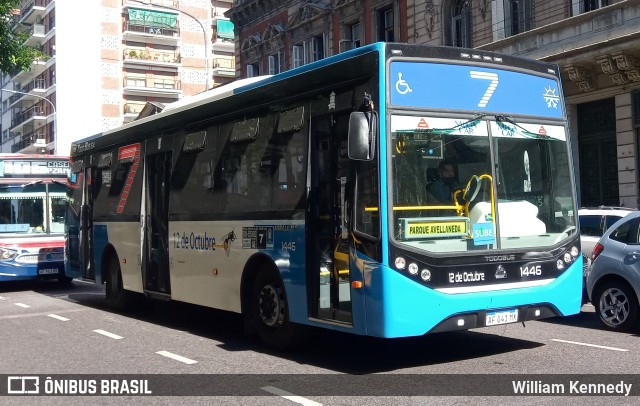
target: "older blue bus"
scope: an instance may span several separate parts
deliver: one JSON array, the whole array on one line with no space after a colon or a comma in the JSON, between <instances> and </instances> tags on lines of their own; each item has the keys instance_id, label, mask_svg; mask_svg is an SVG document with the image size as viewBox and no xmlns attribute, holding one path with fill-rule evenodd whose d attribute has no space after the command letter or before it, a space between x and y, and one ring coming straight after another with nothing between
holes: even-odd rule
<instances>
[{"instance_id":1,"label":"older blue bus","mask_svg":"<svg viewBox=\"0 0 640 406\"><path fill-rule=\"evenodd\" d=\"M273 76L241 80L165 107L161 112L72 144L66 272L106 286L106 300L117 308L130 305L138 294L196 304L243 314L248 330L255 331L270 345L284 347L293 339L302 324L379 337L414 336L576 314L581 306L582 269L569 135L558 67L532 60L468 49L375 43ZM441 177L441 162L448 164L452 176ZM444 201L433 188L449 188Z\"/></svg>"},{"instance_id":2,"label":"older blue bus","mask_svg":"<svg viewBox=\"0 0 640 406\"><path fill-rule=\"evenodd\" d=\"M62 282L67 282L71 279L66 277L64 271L64 227L67 191L66 185L69 166L69 157L60 156L10 153L0 155L0 282L39 279L57 279Z\"/></svg>"}]
</instances>

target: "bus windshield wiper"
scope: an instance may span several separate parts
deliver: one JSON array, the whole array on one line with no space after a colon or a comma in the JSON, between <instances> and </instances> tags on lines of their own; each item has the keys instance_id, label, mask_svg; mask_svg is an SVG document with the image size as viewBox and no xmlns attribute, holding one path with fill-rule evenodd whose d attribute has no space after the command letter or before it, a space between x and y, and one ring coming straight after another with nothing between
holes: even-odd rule
<instances>
[{"instance_id":1,"label":"bus windshield wiper","mask_svg":"<svg viewBox=\"0 0 640 406\"><path fill-rule=\"evenodd\" d=\"M516 127L520 130L519 132L523 135L528 138L542 139L546 140L550 140L555 139L547 135L535 133L527 130L518 124L512 119L506 116L502 115L496 115L495 118L497 124L501 129L513 132L514 129L509 127L504 123L508 123Z\"/></svg>"},{"instance_id":2,"label":"bus windshield wiper","mask_svg":"<svg viewBox=\"0 0 640 406\"><path fill-rule=\"evenodd\" d=\"M31 186L42 183L44 181L40 179L41 180L38 180L27 183L20 185L20 187L26 187Z\"/></svg>"}]
</instances>

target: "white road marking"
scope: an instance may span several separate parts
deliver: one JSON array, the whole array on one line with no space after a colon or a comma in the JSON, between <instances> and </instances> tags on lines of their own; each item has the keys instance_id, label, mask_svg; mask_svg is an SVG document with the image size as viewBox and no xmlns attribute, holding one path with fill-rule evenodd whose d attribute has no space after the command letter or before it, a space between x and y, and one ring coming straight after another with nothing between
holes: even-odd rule
<instances>
[{"instance_id":1,"label":"white road marking","mask_svg":"<svg viewBox=\"0 0 640 406\"><path fill-rule=\"evenodd\" d=\"M23 308L29 308L32 307L26 304L20 303L15 303L15 305Z\"/></svg>"},{"instance_id":2,"label":"white road marking","mask_svg":"<svg viewBox=\"0 0 640 406\"><path fill-rule=\"evenodd\" d=\"M6 300L6 298L1 296L0 295L0 300Z\"/></svg>"},{"instance_id":3,"label":"white road marking","mask_svg":"<svg viewBox=\"0 0 640 406\"><path fill-rule=\"evenodd\" d=\"M166 351L159 351L155 353L181 362L182 362L186 364L194 364L198 362L199 361L192 360L188 358Z\"/></svg>"},{"instance_id":4,"label":"white road marking","mask_svg":"<svg viewBox=\"0 0 640 406\"><path fill-rule=\"evenodd\" d=\"M322 404L303 397L297 396L290 393L281 389L271 386L266 386L261 388L263 390L272 394L279 396L296 403L306 406L321 406Z\"/></svg>"},{"instance_id":5,"label":"white road marking","mask_svg":"<svg viewBox=\"0 0 640 406\"><path fill-rule=\"evenodd\" d=\"M45 312L41 312L37 313L15 314L14 315L0 316L0 320L9 319L23 318L32 317L37 317L50 314L51 313ZM67 313L85 311L85 309L71 309L69 310L60 310L56 312L58 313Z\"/></svg>"},{"instance_id":6,"label":"white road marking","mask_svg":"<svg viewBox=\"0 0 640 406\"><path fill-rule=\"evenodd\" d=\"M69 321L70 319L54 314L49 314L46 316L62 321Z\"/></svg>"},{"instance_id":7,"label":"white road marking","mask_svg":"<svg viewBox=\"0 0 640 406\"><path fill-rule=\"evenodd\" d=\"M96 330L93 330L93 332L115 339L123 339L124 337L108 332L100 329Z\"/></svg>"},{"instance_id":8,"label":"white road marking","mask_svg":"<svg viewBox=\"0 0 640 406\"><path fill-rule=\"evenodd\" d=\"M564 343L579 345L597 348L610 350L615 351L626 352L630 350L626 349L604 346L592 344L570 341L558 339L551 339L551 341L554 341Z\"/></svg>"}]
</instances>

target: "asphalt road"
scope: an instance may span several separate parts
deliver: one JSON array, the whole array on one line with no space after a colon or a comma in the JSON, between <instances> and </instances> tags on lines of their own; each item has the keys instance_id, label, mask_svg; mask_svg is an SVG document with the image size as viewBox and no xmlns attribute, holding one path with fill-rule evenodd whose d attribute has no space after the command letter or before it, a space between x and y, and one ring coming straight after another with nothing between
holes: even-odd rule
<instances>
[{"instance_id":1,"label":"asphalt road","mask_svg":"<svg viewBox=\"0 0 640 406\"><path fill-rule=\"evenodd\" d=\"M301 348L285 353L277 353L264 348L257 338L244 335L239 315L179 303L146 301L136 311L117 314L104 306L102 287L76 281L71 286L62 286L54 282L11 283L0 286L0 387L6 390L14 376L39 376L39 389L43 394L47 377L51 377L49 389L56 389L52 382L58 382L58 391L74 390L63 386L64 380L93 381L99 387L103 380L117 379L115 390L123 396L20 396L12 394L0 398L0 405L168 404L345 405L362 404L381 405L454 404L600 404L613 401L617 404L634 404L640 391L640 366L640 354L637 334L609 332L600 327L591 305L585 305L580 315L543 321L512 324L463 332L436 334L424 337L388 340L357 336L313 329ZM574 381L601 383L630 383L631 397L578 394L579 386L570 387ZM535 396L512 396L513 380L528 384ZM537 396L543 383L556 383L555 390L563 386L565 393L554 396ZM134 396L134 387L139 380L146 381L151 395ZM424 396L430 394L461 395L457 396Z\"/></svg>"}]
</instances>

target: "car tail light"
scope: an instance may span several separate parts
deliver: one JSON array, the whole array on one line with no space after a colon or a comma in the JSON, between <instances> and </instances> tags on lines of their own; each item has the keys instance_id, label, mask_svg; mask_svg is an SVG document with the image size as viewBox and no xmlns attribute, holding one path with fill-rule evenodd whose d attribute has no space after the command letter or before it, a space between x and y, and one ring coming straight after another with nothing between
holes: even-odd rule
<instances>
[{"instance_id":1,"label":"car tail light","mask_svg":"<svg viewBox=\"0 0 640 406\"><path fill-rule=\"evenodd\" d=\"M592 262L594 261L599 254L603 251L604 247L599 243L597 243L594 247L592 255Z\"/></svg>"}]
</instances>

